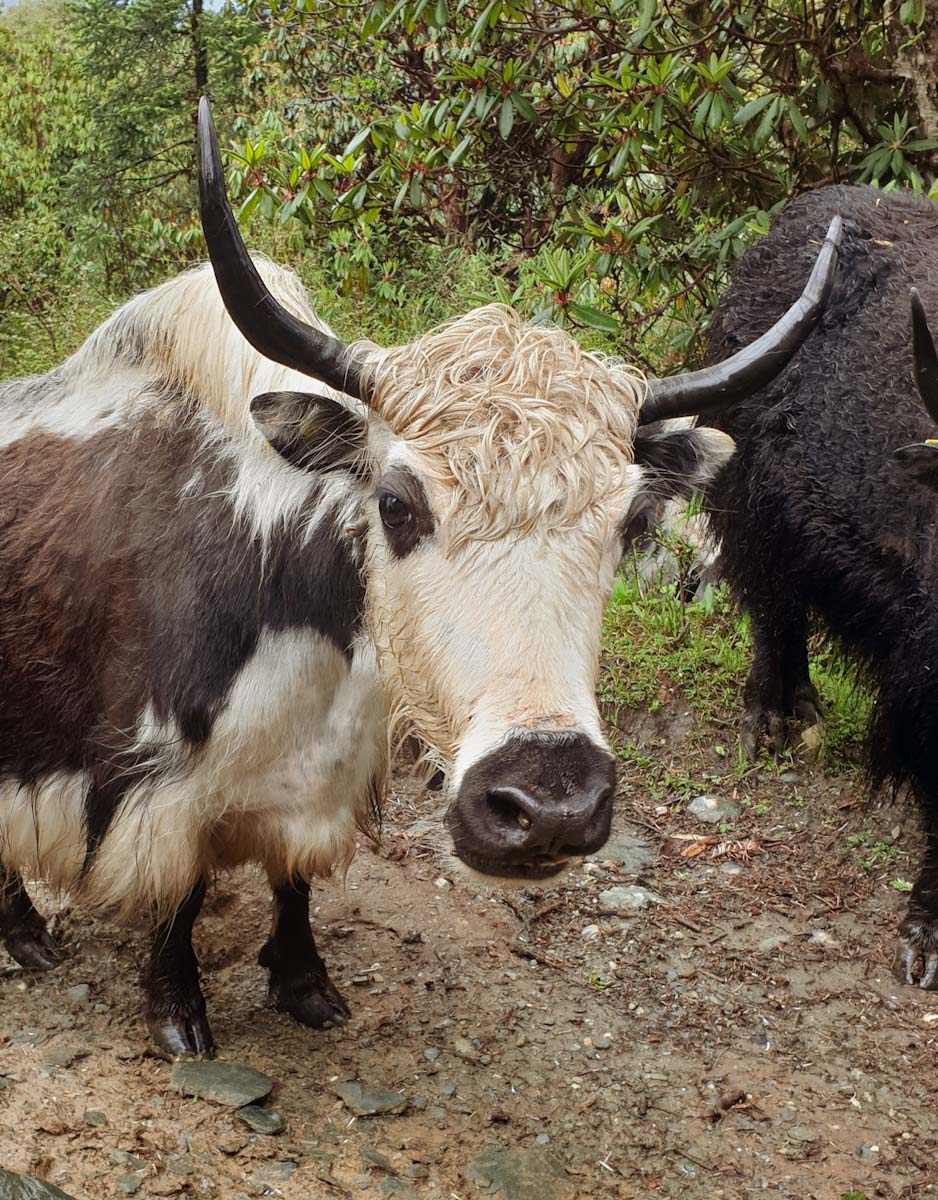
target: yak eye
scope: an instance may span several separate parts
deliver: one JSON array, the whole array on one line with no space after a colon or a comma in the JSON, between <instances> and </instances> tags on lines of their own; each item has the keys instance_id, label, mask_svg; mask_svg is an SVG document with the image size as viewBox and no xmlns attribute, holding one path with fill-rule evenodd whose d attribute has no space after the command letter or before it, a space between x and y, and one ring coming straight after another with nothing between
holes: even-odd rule
<instances>
[{"instance_id":1,"label":"yak eye","mask_svg":"<svg viewBox=\"0 0 938 1200\"><path fill-rule=\"evenodd\" d=\"M379 512L383 525L389 529L398 529L411 519L411 514L407 505L395 495L389 492L382 492L379 496Z\"/></svg>"}]
</instances>

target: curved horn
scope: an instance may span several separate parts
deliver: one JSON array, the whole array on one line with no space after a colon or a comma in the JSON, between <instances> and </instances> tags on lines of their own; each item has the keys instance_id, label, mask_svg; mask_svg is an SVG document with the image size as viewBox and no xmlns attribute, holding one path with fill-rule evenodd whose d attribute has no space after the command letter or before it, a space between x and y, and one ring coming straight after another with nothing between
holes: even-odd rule
<instances>
[{"instance_id":1,"label":"curved horn","mask_svg":"<svg viewBox=\"0 0 938 1200\"><path fill-rule=\"evenodd\" d=\"M914 286L911 290L912 323L913 333L913 357L915 378L918 389L925 406L933 421L938 423L938 354L928 324L923 304L918 290Z\"/></svg>"},{"instance_id":2,"label":"curved horn","mask_svg":"<svg viewBox=\"0 0 938 1200\"><path fill-rule=\"evenodd\" d=\"M207 98L200 99L198 128L200 213L205 238L220 293L230 316L245 338L264 356L323 382L340 391L367 402L361 375L361 366L344 343L294 317L269 292L247 252L226 195L223 169L217 136Z\"/></svg>"},{"instance_id":3,"label":"curved horn","mask_svg":"<svg viewBox=\"0 0 938 1200\"><path fill-rule=\"evenodd\" d=\"M834 282L842 231L842 222L840 216L833 218L809 279L800 297L766 333L726 360L700 370L662 379L649 380L646 399L639 413L639 423L644 424L674 417L710 414L720 411L764 386L783 370L815 326L825 306Z\"/></svg>"}]
</instances>

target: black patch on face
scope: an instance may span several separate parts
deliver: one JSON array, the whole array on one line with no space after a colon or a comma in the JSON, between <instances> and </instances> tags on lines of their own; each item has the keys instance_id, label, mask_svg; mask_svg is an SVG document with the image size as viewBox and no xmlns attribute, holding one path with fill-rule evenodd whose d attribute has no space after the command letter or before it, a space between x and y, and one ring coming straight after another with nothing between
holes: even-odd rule
<instances>
[{"instance_id":1,"label":"black patch on face","mask_svg":"<svg viewBox=\"0 0 938 1200\"><path fill-rule=\"evenodd\" d=\"M643 468L642 485L620 527L623 548L626 552L633 544L642 540L657 526L666 503L674 497L689 497L695 490L701 475L703 438L696 429L665 430L659 422L637 428L634 444L634 463Z\"/></svg>"},{"instance_id":2,"label":"black patch on face","mask_svg":"<svg viewBox=\"0 0 938 1200\"><path fill-rule=\"evenodd\" d=\"M408 468L396 467L386 472L379 481L375 492L382 528L392 554L399 559L407 556L423 539L432 535L435 524L423 484Z\"/></svg>"},{"instance_id":3,"label":"black patch on face","mask_svg":"<svg viewBox=\"0 0 938 1200\"><path fill-rule=\"evenodd\" d=\"M87 772L91 780L85 804L89 859L104 837L127 791L160 769L150 761L158 747L135 747L140 717L149 702L159 722L176 722L186 752L207 741L237 674L252 655L264 631L309 630L319 633L347 655L362 624L364 589L354 546L329 514L306 536L306 525L318 495L314 486L305 511L269 537L266 548L234 514L230 496L234 467L218 459L202 461L202 432L182 422L171 429L144 415L132 432L112 428L78 442L38 431L0 450L0 779L31 785L56 772Z\"/></svg>"},{"instance_id":4,"label":"black patch on face","mask_svg":"<svg viewBox=\"0 0 938 1200\"><path fill-rule=\"evenodd\" d=\"M296 392L275 392L258 395L250 403L251 414L260 431L272 447L296 468L310 472L345 470L361 478L366 474L365 449L367 434L367 421L330 397Z\"/></svg>"}]
</instances>

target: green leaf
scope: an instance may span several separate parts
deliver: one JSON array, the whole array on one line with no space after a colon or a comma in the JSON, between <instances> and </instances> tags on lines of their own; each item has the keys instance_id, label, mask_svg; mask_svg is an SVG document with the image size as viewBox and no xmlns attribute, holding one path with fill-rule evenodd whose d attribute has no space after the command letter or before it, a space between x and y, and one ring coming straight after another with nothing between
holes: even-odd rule
<instances>
[{"instance_id":1,"label":"green leaf","mask_svg":"<svg viewBox=\"0 0 938 1200\"><path fill-rule=\"evenodd\" d=\"M371 133L371 125L366 125L357 132L348 143L343 153L343 157L354 155L359 148L363 145Z\"/></svg>"},{"instance_id":2,"label":"green leaf","mask_svg":"<svg viewBox=\"0 0 938 1200\"><path fill-rule=\"evenodd\" d=\"M808 130L802 114L796 103L789 98L787 106L788 117L796 133L802 142L808 142Z\"/></svg>"},{"instance_id":3,"label":"green leaf","mask_svg":"<svg viewBox=\"0 0 938 1200\"><path fill-rule=\"evenodd\" d=\"M498 127L500 135L503 139L507 139L511 132L514 121L514 114L515 110L510 98L506 96L503 101L501 107L498 120Z\"/></svg>"},{"instance_id":4,"label":"green leaf","mask_svg":"<svg viewBox=\"0 0 938 1200\"><path fill-rule=\"evenodd\" d=\"M473 135L468 135L462 139L449 156L448 165L452 167L458 164L462 159L474 140Z\"/></svg>"},{"instance_id":5,"label":"green leaf","mask_svg":"<svg viewBox=\"0 0 938 1200\"><path fill-rule=\"evenodd\" d=\"M263 190L261 187L255 187L249 194L238 210L237 217L237 221L240 223L246 222L257 208L262 198Z\"/></svg>"},{"instance_id":6,"label":"green leaf","mask_svg":"<svg viewBox=\"0 0 938 1200\"><path fill-rule=\"evenodd\" d=\"M741 125L745 124L756 116L766 108L775 98L771 93L760 96L744 105L735 113L733 120L736 125Z\"/></svg>"},{"instance_id":7,"label":"green leaf","mask_svg":"<svg viewBox=\"0 0 938 1200\"><path fill-rule=\"evenodd\" d=\"M620 323L611 316L587 304L572 302L567 307L567 311L580 323L599 331L612 334L620 333Z\"/></svg>"},{"instance_id":8,"label":"green leaf","mask_svg":"<svg viewBox=\"0 0 938 1200\"><path fill-rule=\"evenodd\" d=\"M519 92L512 92L509 97L512 104L521 117L530 123L537 123L538 119L538 113L534 106L526 96Z\"/></svg>"}]
</instances>

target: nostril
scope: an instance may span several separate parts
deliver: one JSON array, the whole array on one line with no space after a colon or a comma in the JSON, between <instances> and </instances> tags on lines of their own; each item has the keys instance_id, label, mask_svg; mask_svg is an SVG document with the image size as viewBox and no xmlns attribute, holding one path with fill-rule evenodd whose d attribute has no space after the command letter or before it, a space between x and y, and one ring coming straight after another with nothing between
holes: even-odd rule
<instances>
[{"instance_id":1,"label":"nostril","mask_svg":"<svg viewBox=\"0 0 938 1200\"><path fill-rule=\"evenodd\" d=\"M486 795L486 800L491 813L501 826L515 826L526 832L531 829L534 818L535 801L526 793L518 788L507 786L489 790Z\"/></svg>"},{"instance_id":2,"label":"nostril","mask_svg":"<svg viewBox=\"0 0 938 1200\"><path fill-rule=\"evenodd\" d=\"M615 789L615 785L606 785L599 793L596 799L594 811L602 808L611 803L614 797Z\"/></svg>"}]
</instances>

